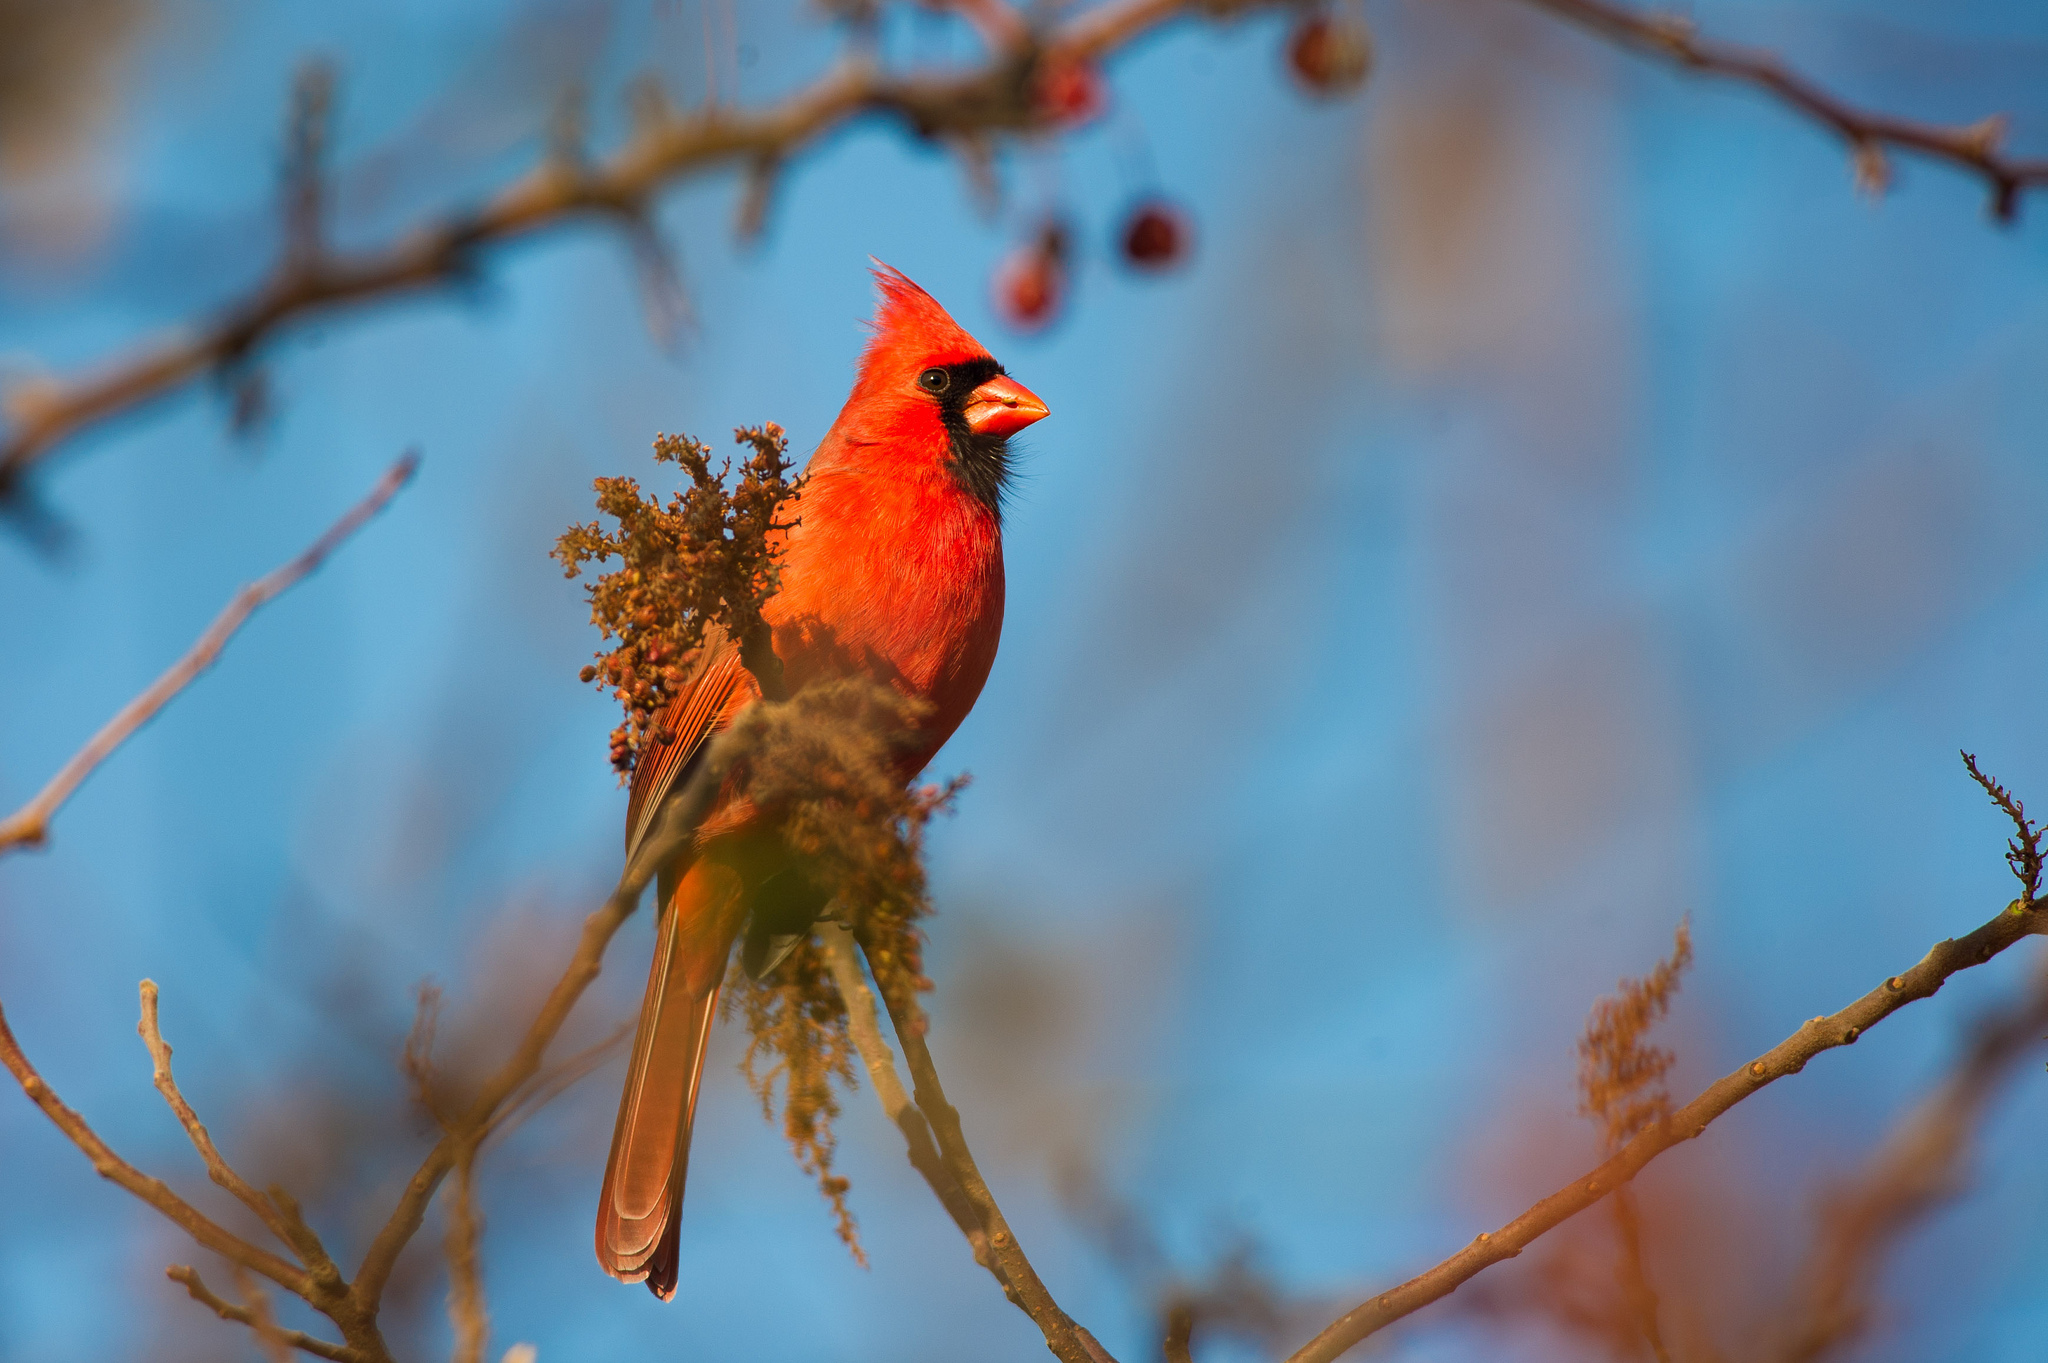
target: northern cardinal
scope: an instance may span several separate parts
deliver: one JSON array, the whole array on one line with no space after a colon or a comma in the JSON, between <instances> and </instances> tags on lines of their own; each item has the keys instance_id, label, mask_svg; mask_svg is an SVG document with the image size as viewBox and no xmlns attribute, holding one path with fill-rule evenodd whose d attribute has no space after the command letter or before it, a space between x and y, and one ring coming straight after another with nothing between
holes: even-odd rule
<instances>
[{"instance_id":1,"label":"northern cardinal","mask_svg":"<svg viewBox=\"0 0 2048 1363\"><path fill-rule=\"evenodd\" d=\"M978 697L996 654L1004 602L1000 523L1010 436L1046 416L1048 410L916 284L890 267L878 266L879 306L851 395L811 460L783 541L780 586L764 610L789 689L858 670L926 704L925 716L900 750L899 771L907 784L949 738ZM691 1129L717 997L733 942L747 928L743 963L759 975L794 938L787 885L762 893L776 860L761 853L775 833L739 790L726 789L699 826L693 851L659 877L657 943L595 1221L596 1253L606 1272L670 1300L676 1287L680 1214ZM711 638L703 649L635 767L627 818L629 857L667 798L685 788L694 759L761 691L730 640Z\"/></svg>"}]
</instances>

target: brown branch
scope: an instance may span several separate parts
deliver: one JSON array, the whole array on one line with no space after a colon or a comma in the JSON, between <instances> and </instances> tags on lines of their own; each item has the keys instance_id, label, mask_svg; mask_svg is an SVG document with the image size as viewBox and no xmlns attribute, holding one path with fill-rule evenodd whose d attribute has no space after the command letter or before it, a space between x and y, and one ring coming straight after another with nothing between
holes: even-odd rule
<instances>
[{"instance_id":1,"label":"brown branch","mask_svg":"<svg viewBox=\"0 0 2048 1363\"><path fill-rule=\"evenodd\" d=\"M177 1086L171 1070L172 1049L162 1036L158 1018L158 986L146 978L140 985L141 1017L137 1028L152 1058L154 1083L206 1165L210 1179L247 1206L272 1233L295 1250L320 1288L332 1294L345 1288L333 1261L298 1212L297 1205L278 1189L279 1202L263 1196L224 1160L207 1130Z\"/></svg>"},{"instance_id":2,"label":"brown branch","mask_svg":"<svg viewBox=\"0 0 2048 1363\"><path fill-rule=\"evenodd\" d=\"M166 1270L166 1276L183 1285L192 1299L214 1311L221 1319L259 1329L259 1316L249 1308L225 1301L207 1288L194 1268L183 1265L173 1265ZM346 1346L332 1343L296 1330L279 1328L273 1321L268 1326L271 1335L294 1348L337 1363L363 1363L364 1355Z\"/></svg>"},{"instance_id":3,"label":"brown branch","mask_svg":"<svg viewBox=\"0 0 2048 1363\"><path fill-rule=\"evenodd\" d=\"M1938 941L1920 962L1832 1015L1814 1018L1762 1056L1709 1086L1685 1106L1640 1133L1588 1175L1546 1197L1496 1232L1482 1233L1474 1242L1428 1271L1350 1310L1289 1358L1286 1363L1329 1363L1376 1331L1444 1297L1489 1266L1515 1256L1543 1234L1629 1183L1652 1159L1682 1141L1698 1137L1724 1112L1777 1080L1799 1072L1811 1059L1827 1050L1855 1042L1862 1033L1907 1004L1934 994L1951 975L1982 963L2027 936L2048 933L2048 910L2013 905L1963 938Z\"/></svg>"},{"instance_id":4,"label":"brown branch","mask_svg":"<svg viewBox=\"0 0 2048 1363\"><path fill-rule=\"evenodd\" d=\"M729 164L781 163L864 116L893 117L920 138L956 140L981 134L1041 131L1044 119L1029 98L1033 73L1048 60L1096 60L1151 29L1188 12L1223 15L1262 0L1112 0L1032 42L1004 46L979 69L960 74L892 75L857 55L780 103L749 112L715 105L682 115L643 97L635 129L609 159L594 164L552 153L477 209L422 224L382 248L338 253L293 232L275 270L256 289L212 318L76 378L24 385L7 396L12 428L0 442L0 501L19 500L29 470L83 429L172 393L212 371L240 361L284 327L351 305L406 294L468 278L482 249L578 221L643 222L654 195L691 176Z\"/></svg>"},{"instance_id":5,"label":"brown branch","mask_svg":"<svg viewBox=\"0 0 2048 1363\"><path fill-rule=\"evenodd\" d=\"M598 976L609 940L637 907L641 894L663 864L693 844L697 827L730 770L748 746L744 736L727 731L711 743L685 787L668 799L630 856L620 882L605 904L586 919L576 950L511 1057L484 1083L464 1114L452 1122L409 1181L398 1202L365 1253L348 1296L353 1309L374 1320L397 1257L422 1225L427 1208L442 1180L453 1170L464 1145L489 1129L497 1114L541 1071L545 1054L581 995Z\"/></svg>"},{"instance_id":6,"label":"brown branch","mask_svg":"<svg viewBox=\"0 0 2048 1363\"><path fill-rule=\"evenodd\" d=\"M915 1104L927 1120L948 1169L985 1232L993 1271L1011 1297L1041 1329L1049 1349L1064 1363L1114 1363L1107 1351L1059 1307L1026 1257L995 1200L967 1144L957 1111L948 1103L922 1033L923 1019L905 1015L911 1005L893 989L879 989L913 1078Z\"/></svg>"},{"instance_id":7,"label":"brown branch","mask_svg":"<svg viewBox=\"0 0 2048 1363\"><path fill-rule=\"evenodd\" d=\"M1886 1249L1926 1216L1963 1192L1972 1139L1990 1103L2041 1039L2048 1022L2048 966L2039 968L2026 996L1978 1023L1961 1061L1934 1091L1900 1120L1858 1173L1823 1195L1815 1243L1800 1276L1787 1327L1768 1356L1786 1363L1808 1363L1850 1345L1870 1323L1872 1282Z\"/></svg>"},{"instance_id":8,"label":"brown branch","mask_svg":"<svg viewBox=\"0 0 2048 1363\"><path fill-rule=\"evenodd\" d=\"M1640 1221L1631 1187L1625 1186L1616 1190L1611 1205L1622 1252L1615 1272L1632 1320L1657 1363L1672 1363L1661 1333L1658 1298L1650 1284L1642 1256Z\"/></svg>"},{"instance_id":9,"label":"brown branch","mask_svg":"<svg viewBox=\"0 0 2048 1363\"><path fill-rule=\"evenodd\" d=\"M880 1030L876 998L863 973L852 935L838 923L820 920L816 930L827 951L827 959L847 1010L850 1034L862 1058L885 1114L905 1139L909 1161L922 1176L969 1242L975 1261L990 1271L1008 1294L1011 1289L998 1264L990 1257L988 1238L973 1207L939 1154L928 1124L905 1090L896 1069L894 1056Z\"/></svg>"},{"instance_id":10,"label":"brown branch","mask_svg":"<svg viewBox=\"0 0 2048 1363\"><path fill-rule=\"evenodd\" d=\"M290 1363L293 1345L280 1329L270 1306L268 1295L257 1281L241 1265L233 1265L233 1275L244 1302L249 1325L270 1363Z\"/></svg>"},{"instance_id":11,"label":"brown branch","mask_svg":"<svg viewBox=\"0 0 2048 1363\"><path fill-rule=\"evenodd\" d=\"M99 765L217 659L227 642L256 610L312 573L353 533L377 514L408 481L420 463L416 452L402 456L370 492L303 553L257 581L244 586L184 656L105 725L32 800L0 824L0 855L16 847L45 843L51 816Z\"/></svg>"},{"instance_id":12,"label":"brown branch","mask_svg":"<svg viewBox=\"0 0 2048 1363\"><path fill-rule=\"evenodd\" d=\"M1523 0L1620 44L1689 70L1759 88L1783 104L1830 129L1847 144L1855 158L1858 181L1873 191L1885 189L1890 176L1884 150L1891 147L1942 162L1981 176L1991 191L1991 214L2000 221L2013 220L2021 192L2048 184L2048 158L2013 158L2001 154L2007 119L1996 114L1964 127L1921 122L1851 105L1791 68L1772 52L1700 38L1688 18L1637 10L1605 0Z\"/></svg>"},{"instance_id":13,"label":"brown branch","mask_svg":"<svg viewBox=\"0 0 2048 1363\"><path fill-rule=\"evenodd\" d=\"M310 1299L314 1286L308 1274L274 1254L249 1243L212 1221L157 1179L145 1175L114 1153L77 1112L64 1104L26 1058L0 1010L0 1063L15 1077L30 1100L88 1157L97 1173L147 1203L205 1247L268 1278L296 1294Z\"/></svg>"},{"instance_id":14,"label":"brown branch","mask_svg":"<svg viewBox=\"0 0 2048 1363\"><path fill-rule=\"evenodd\" d=\"M483 1297L478 1248L482 1224L475 1211L473 1182L476 1147L471 1143L458 1158L449 1203L449 1222L444 1244L450 1275L448 1310L455 1341L452 1363L482 1363L489 1335L489 1319Z\"/></svg>"},{"instance_id":15,"label":"brown branch","mask_svg":"<svg viewBox=\"0 0 2048 1363\"><path fill-rule=\"evenodd\" d=\"M1186 1304L1178 1304L1169 1313L1163 1351L1167 1363L1193 1363L1191 1347L1195 1318L1195 1312Z\"/></svg>"}]
</instances>

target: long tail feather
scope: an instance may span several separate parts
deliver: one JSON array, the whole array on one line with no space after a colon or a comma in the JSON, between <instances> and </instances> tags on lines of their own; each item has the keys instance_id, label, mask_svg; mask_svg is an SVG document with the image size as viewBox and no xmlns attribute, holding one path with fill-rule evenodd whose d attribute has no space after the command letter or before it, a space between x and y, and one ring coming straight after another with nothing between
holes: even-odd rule
<instances>
[{"instance_id":1,"label":"long tail feather","mask_svg":"<svg viewBox=\"0 0 2048 1363\"><path fill-rule=\"evenodd\" d=\"M733 937L730 906L736 897L712 867L700 862L685 875L664 912L600 1198L595 1237L596 1255L607 1272L625 1282L642 1281L663 1301L674 1297L680 1217L692 1123L720 984Z\"/></svg>"}]
</instances>

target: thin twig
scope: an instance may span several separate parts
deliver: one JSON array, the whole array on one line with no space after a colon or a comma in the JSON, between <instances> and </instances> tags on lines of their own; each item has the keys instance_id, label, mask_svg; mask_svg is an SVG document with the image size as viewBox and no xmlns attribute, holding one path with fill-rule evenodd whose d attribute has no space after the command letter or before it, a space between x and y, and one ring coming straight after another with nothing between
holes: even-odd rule
<instances>
[{"instance_id":1,"label":"thin twig","mask_svg":"<svg viewBox=\"0 0 2048 1363\"><path fill-rule=\"evenodd\" d=\"M895 1058L880 1030L876 995L865 978L852 935L837 923L820 921L816 929L847 1010L851 1037L863 1060L885 1114L905 1139L909 1161L931 1188L968 1241L976 1262L987 1268L1008 1291L1009 1286L996 1262L990 1256L987 1236L974 1209L940 1156L928 1124L905 1090L896 1069Z\"/></svg>"},{"instance_id":2,"label":"thin twig","mask_svg":"<svg viewBox=\"0 0 2048 1363\"><path fill-rule=\"evenodd\" d=\"M452 1363L482 1363L489 1336L489 1319L482 1290L478 1245L482 1227L474 1203L474 1168L476 1149L472 1143L458 1159L449 1200L449 1214L444 1246L450 1274L448 1310L455 1341Z\"/></svg>"},{"instance_id":3,"label":"thin twig","mask_svg":"<svg viewBox=\"0 0 2048 1363\"><path fill-rule=\"evenodd\" d=\"M1195 1323L1195 1313L1189 1305L1182 1303L1174 1306L1168 1314L1167 1329L1163 1344L1163 1352L1167 1363L1194 1363L1191 1351L1192 1336Z\"/></svg>"},{"instance_id":4,"label":"thin twig","mask_svg":"<svg viewBox=\"0 0 2048 1363\"><path fill-rule=\"evenodd\" d=\"M745 736L728 731L712 741L685 787L668 799L630 857L617 887L604 905L586 919L575 952L511 1057L487 1080L461 1117L451 1124L415 1172L366 1252L349 1293L354 1309L374 1319L399 1254L423 1224L426 1210L443 1179L453 1170L465 1141L490 1127L496 1115L541 1070L546 1053L580 996L598 976L609 941L635 909L645 888L664 864L693 844L697 828L731 768L747 750Z\"/></svg>"},{"instance_id":5,"label":"thin twig","mask_svg":"<svg viewBox=\"0 0 2048 1363\"><path fill-rule=\"evenodd\" d=\"M268 1278L303 1298L313 1291L313 1283L305 1272L274 1254L236 1236L187 1203L160 1180L145 1175L117 1155L77 1112L65 1105L26 1058L0 1010L0 1063L16 1078L24 1092L89 1159L97 1173L147 1203L205 1247Z\"/></svg>"},{"instance_id":6,"label":"thin twig","mask_svg":"<svg viewBox=\"0 0 2048 1363\"><path fill-rule=\"evenodd\" d=\"M948 1103L922 1033L922 1019L904 1015L907 1005L899 1000L899 990L880 989L912 1076L914 1100L929 1124L945 1163L986 1233L994 1271L1007 1292L1041 1329L1049 1349L1064 1363L1107 1363L1111 1356L1056 1303L1024 1253L995 1200L967 1144L957 1111Z\"/></svg>"},{"instance_id":7,"label":"thin twig","mask_svg":"<svg viewBox=\"0 0 2048 1363\"><path fill-rule=\"evenodd\" d=\"M0 855L13 848L46 842L51 816L98 766L218 658L226 643L258 608L287 590L318 568L345 540L383 508L414 474L420 459L415 451L401 457L362 501L358 503L299 556L255 582L244 586L190 649L179 661L119 712L57 773L38 795L0 824Z\"/></svg>"},{"instance_id":8,"label":"thin twig","mask_svg":"<svg viewBox=\"0 0 2048 1363\"><path fill-rule=\"evenodd\" d=\"M2000 152L2008 120L1999 114L1963 127L1922 122L1850 105L1786 64L1773 53L1697 37L1692 21L1679 15L1640 11L1601 0L1524 0L1530 4L1590 30L1614 42L1688 69L1757 88L1840 136L1856 158L1858 180L1871 190L1883 190L1890 176L1883 149L1894 148L1955 166L1981 176L1991 191L1990 211L2000 222L2013 220L2021 192L2048 184L2048 158L2010 158Z\"/></svg>"},{"instance_id":9,"label":"thin twig","mask_svg":"<svg viewBox=\"0 0 2048 1363\"><path fill-rule=\"evenodd\" d=\"M2025 812L2023 803L2006 788L1981 770L1973 753L1961 752L1962 757L1971 776L2015 826L2016 836L2008 840L2005 860L2023 890L2022 901L2030 905L2039 897L2044 865L2043 837L2048 831L2034 822Z\"/></svg>"},{"instance_id":10,"label":"thin twig","mask_svg":"<svg viewBox=\"0 0 2048 1363\"><path fill-rule=\"evenodd\" d=\"M1857 1173L1823 1195L1814 1245L1799 1277L1787 1324L1767 1356L1779 1363L1809 1363L1851 1345L1870 1323L1876 1277L1886 1250L1916 1224L1966 1190L1965 1174L1974 1134L2003 1085L2019 1072L2019 1062L2036 1049L2048 1024L2048 963L2042 964L2024 997L1977 1024L1965 1053L1936 1089L1903 1117Z\"/></svg>"},{"instance_id":11,"label":"thin twig","mask_svg":"<svg viewBox=\"0 0 2048 1363\"><path fill-rule=\"evenodd\" d=\"M271 1308L268 1295L246 1269L238 1264L232 1266L237 1288L244 1302L249 1326L271 1363L289 1363L292 1356L292 1341L281 1332Z\"/></svg>"},{"instance_id":12,"label":"thin twig","mask_svg":"<svg viewBox=\"0 0 2048 1363\"><path fill-rule=\"evenodd\" d=\"M1622 1250L1616 1273L1633 1322L1657 1363L1672 1363L1661 1333L1658 1298L1650 1284L1642 1256L1640 1221L1631 1187L1624 1186L1616 1190L1611 1205Z\"/></svg>"},{"instance_id":13,"label":"thin twig","mask_svg":"<svg viewBox=\"0 0 2048 1363\"><path fill-rule=\"evenodd\" d=\"M629 1020L620 1024L602 1040L547 1067L535 1075L492 1117L484 1134L485 1139L505 1134L626 1049L634 1033L635 1021Z\"/></svg>"},{"instance_id":14,"label":"thin twig","mask_svg":"<svg viewBox=\"0 0 2048 1363\"><path fill-rule=\"evenodd\" d=\"M226 1301L208 1289L195 1269L184 1265L173 1265L166 1270L166 1276L184 1286L191 1298L212 1310L222 1319L256 1329L259 1323L250 1309ZM270 1328L275 1335L294 1348L337 1363L363 1363L364 1356L345 1345L335 1344L296 1330L279 1328L273 1322Z\"/></svg>"},{"instance_id":15,"label":"thin twig","mask_svg":"<svg viewBox=\"0 0 2048 1363\"><path fill-rule=\"evenodd\" d=\"M162 1036L159 1023L159 996L156 982L146 979L140 984L141 1017L137 1028L152 1058L154 1083L203 1160L212 1181L242 1202L281 1240L292 1247L306 1265L315 1283L330 1293L345 1288L334 1263L288 1197L276 1202L258 1191L223 1159L203 1123L177 1086L171 1069L172 1049Z\"/></svg>"},{"instance_id":16,"label":"thin twig","mask_svg":"<svg viewBox=\"0 0 2048 1363\"><path fill-rule=\"evenodd\" d=\"M1444 1297L1490 1265L1514 1257L1543 1234L1630 1182L1651 1160L1678 1143L1700 1136L1724 1112L1777 1080L1796 1073L1821 1052L1855 1042L1862 1033L1910 1002L1933 995L1951 975L1986 961L2025 937L2048 932L2048 909L2026 910L2015 904L1964 937L1937 942L1920 962L1832 1015L1814 1018L1765 1054L1714 1083L1667 1118L1643 1130L1595 1170L1535 1204L1498 1231L1483 1234L1465 1248L1424 1273L1351 1309L1288 1359L1286 1363L1329 1363L1376 1331Z\"/></svg>"}]
</instances>

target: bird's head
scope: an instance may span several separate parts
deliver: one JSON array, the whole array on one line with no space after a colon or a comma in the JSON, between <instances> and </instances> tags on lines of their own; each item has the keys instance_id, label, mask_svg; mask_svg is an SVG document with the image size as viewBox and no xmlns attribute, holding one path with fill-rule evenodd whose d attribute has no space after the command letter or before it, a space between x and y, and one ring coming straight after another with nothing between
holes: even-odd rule
<instances>
[{"instance_id":1,"label":"bird's head","mask_svg":"<svg viewBox=\"0 0 2048 1363\"><path fill-rule=\"evenodd\" d=\"M1008 476L1008 438L1049 414L1044 402L1004 373L1002 366L926 292L899 272L878 262L874 274L881 295L857 381L840 422L844 435L868 457L941 465L992 511L997 511Z\"/></svg>"}]
</instances>

